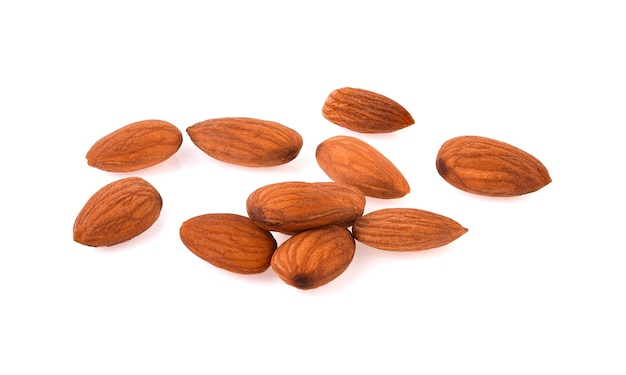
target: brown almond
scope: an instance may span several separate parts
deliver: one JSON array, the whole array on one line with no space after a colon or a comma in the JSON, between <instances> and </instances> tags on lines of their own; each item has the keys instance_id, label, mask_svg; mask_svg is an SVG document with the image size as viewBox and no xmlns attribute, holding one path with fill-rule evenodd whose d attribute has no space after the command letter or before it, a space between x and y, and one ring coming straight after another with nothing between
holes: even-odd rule
<instances>
[{"instance_id":1,"label":"brown almond","mask_svg":"<svg viewBox=\"0 0 626 375\"><path fill-rule=\"evenodd\" d=\"M410 113L403 107L392 99L377 93L361 89L345 87L332 91L326 100L323 106L322 113L325 118L335 124L362 133L385 133L399 130L415 123Z\"/></svg>"},{"instance_id":2,"label":"brown almond","mask_svg":"<svg viewBox=\"0 0 626 375\"><path fill-rule=\"evenodd\" d=\"M430 249L446 245L463 235L467 230L454 220L438 214L422 210L410 208L388 208L371 212L357 219L352 229L355 240L378 249L394 251L416 251Z\"/></svg>"},{"instance_id":3,"label":"brown almond","mask_svg":"<svg viewBox=\"0 0 626 375\"><path fill-rule=\"evenodd\" d=\"M297 157L303 145L303 140L299 133L290 128L275 122L251 118L231 117L206 120L189 127L187 131L193 143L204 152L215 159L229 163L252 167L265 167L281 165L287 163Z\"/></svg>"},{"instance_id":4,"label":"brown almond","mask_svg":"<svg viewBox=\"0 0 626 375\"><path fill-rule=\"evenodd\" d=\"M379 198L398 198L410 193L409 184L401 172L397 169L393 163L372 146L362 140L348 136L337 136L328 139L318 145L316 152L316 158L319 165L322 169L333 181L347 184L357 187L367 196Z\"/></svg>"},{"instance_id":5,"label":"brown almond","mask_svg":"<svg viewBox=\"0 0 626 375\"><path fill-rule=\"evenodd\" d=\"M302 232L288 239L280 245L273 255L271 261L272 270L286 283L300 289L313 289L326 284L335 279L345 271L353 259L355 252L355 242L349 230L335 226L330 226Z\"/></svg>"},{"instance_id":6,"label":"brown almond","mask_svg":"<svg viewBox=\"0 0 626 375\"><path fill-rule=\"evenodd\" d=\"M152 226L159 216L162 206L162 198L156 189L145 180L135 177L129 177L107 184L95 193L86 203L75 220L73 231L74 240L79 243L90 246L111 246L128 240L142 233Z\"/></svg>"},{"instance_id":7,"label":"brown almond","mask_svg":"<svg viewBox=\"0 0 626 375\"><path fill-rule=\"evenodd\" d=\"M275 231L291 234L314 228L330 225L336 225L346 227L351 226L358 217L362 215L365 204L365 197L361 191L354 187L343 184L331 182L282 182L264 186L251 193L247 199L246 206L248 215L257 225L266 230Z\"/></svg>"},{"instance_id":8,"label":"brown almond","mask_svg":"<svg viewBox=\"0 0 626 375\"><path fill-rule=\"evenodd\" d=\"M144 120L127 125L103 137L92 146L86 155L88 165L103 170L113 172L123 172L134 171L155 165L164 161L173 155L180 147L182 143L182 135L179 129L170 123L162 120Z\"/></svg>"},{"instance_id":9,"label":"brown almond","mask_svg":"<svg viewBox=\"0 0 626 375\"><path fill-rule=\"evenodd\" d=\"M489 138L476 136L460 136L446 141L439 150L436 161L436 167L440 175L449 183L455 187L464 191L476 194L499 197L517 196L537 191L551 182L551 178L546 168L537 158L522 150L509 144Z\"/></svg>"},{"instance_id":10,"label":"brown almond","mask_svg":"<svg viewBox=\"0 0 626 375\"><path fill-rule=\"evenodd\" d=\"M272 255L276 248L277 244L271 233L258 227L252 220L246 217L234 214L206 214L186 220L180 228L180 237L185 246L198 257L217 267L233 272L243 274L254 274L261 273L269 268Z\"/></svg>"}]
</instances>

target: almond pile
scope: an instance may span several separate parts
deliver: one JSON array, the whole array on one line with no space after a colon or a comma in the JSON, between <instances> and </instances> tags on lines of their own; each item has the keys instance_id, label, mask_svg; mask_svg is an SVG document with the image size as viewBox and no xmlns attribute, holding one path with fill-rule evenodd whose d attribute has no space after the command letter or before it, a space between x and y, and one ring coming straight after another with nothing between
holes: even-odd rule
<instances>
[{"instance_id":1,"label":"almond pile","mask_svg":"<svg viewBox=\"0 0 626 375\"><path fill-rule=\"evenodd\" d=\"M359 138L348 136L336 136L319 143L315 155L318 164L332 182L286 181L253 188L246 201L247 216L225 213L209 213L188 219L181 225L179 235L182 243L199 258L219 268L241 274L259 274L270 268L285 283L299 289L313 289L331 282L347 269L355 254L357 242L385 251L418 251L445 246L465 234L468 230L452 219L439 214L415 208L387 208L365 213L367 197L390 199L402 197L410 193L409 183L398 168L380 152ZM476 136L461 136L445 141L437 154L435 166L441 177L451 185L466 192L495 197L509 197L537 191L551 182L547 169L538 159L521 149L497 140ZM162 207L162 197L150 183L138 177L126 177L102 187L87 201L75 220L73 231L74 241L89 246L112 246L129 240L143 233L157 221ZM288 163L298 156L304 141L295 130L272 121L240 117L227 117L199 122L185 129L191 141L207 155L221 161L248 167L270 167ZM159 120L144 120L126 125L98 140L87 152L87 165L109 172L132 172L161 163L176 153L182 143L182 133L172 124ZM358 133L386 133L400 130L415 123L406 108L387 97L364 89L342 88L330 93L322 108L322 115L330 122ZM279 246L272 232L285 233L290 237Z\"/></svg>"}]
</instances>

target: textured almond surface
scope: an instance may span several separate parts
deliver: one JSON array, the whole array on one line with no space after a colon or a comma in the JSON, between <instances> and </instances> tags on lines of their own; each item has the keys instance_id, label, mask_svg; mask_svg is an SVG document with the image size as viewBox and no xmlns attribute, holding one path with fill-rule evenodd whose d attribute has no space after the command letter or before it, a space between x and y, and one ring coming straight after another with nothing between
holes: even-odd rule
<instances>
[{"instance_id":1,"label":"textured almond surface","mask_svg":"<svg viewBox=\"0 0 626 375\"><path fill-rule=\"evenodd\" d=\"M316 152L316 158L319 165L326 174L334 181L352 185L360 189L365 195L378 198L398 198L410 193L409 184L401 172L397 169L393 163L372 146L362 140L348 136L337 136L328 139L318 145Z\"/></svg>"},{"instance_id":2,"label":"textured almond surface","mask_svg":"<svg viewBox=\"0 0 626 375\"><path fill-rule=\"evenodd\" d=\"M274 254L271 261L272 270L286 283L300 289L313 289L326 284L335 279L345 271L353 259L355 252L355 242L349 230L335 226L330 226L302 232L290 238L280 245Z\"/></svg>"},{"instance_id":3,"label":"textured almond surface","mask_svg":"<svg viewBox=\"0 0 626 375\"><path fill-rule=\"evenodd\" d=\"M277 246L276 242L271 233L256 226L252 220L246 217L234 214L207 214L192 218L184 222L180 229L180 238L187 248L200 258L217 267L230 271L243 274L253 274L260 273L269 268L271 258Z\"/></svg>"},{"instance_id":4,"label":"textured almond surface","mask_svg":"<svg viewBox=\"0 0 626 375\"><path fill-rule=\"evenodd\" d=\"M551 178L546 168L538 159L526 152L509 144L489 138L474 136L460 136L446 141L441 147L437 156L436 167L440 175L449 183L457 188L471 193L489 196L503 197L520 195L537 191L551 182Z\"/></svg>"},{"instance_id":5,"label":"textured almond surface","mask_svg":"<svg viewBox=\"0 0 626 375\"><path fill-rule=\"evenodd\" d=\"M249 118L225 118L211 119L196 124L188 128L187 131L193 143L204 152L215 159L234 164L253 167L266 167L284 164L296 158L300 151L303 144L302 137L295 130L275 122Z\"/></svg>"},{"instance_id":6,"label":"textured almond surface","mask_svg":"<svg viewBox=\"0 0 626 375\"><path fill-rule=\"evenodd\" d=\"M396 131L413 124L414 121L410 113L403 107L392 99L377 93L366 90L348 87L335 90L328 96L323 106L322 113L325 118L335 124L362 133L384 133Z\"/></svg>"},{"instance_id":7,"label":"textured almond surface","mask_svg":"<svg viewBox=\"0 0 626 375\"><path fill-rule=\"evenodd\" d=\"M389 208L371 212L357 219L353 227L353 234L357 241L382 250L401 251L415 251L435 248L448 244L467 232L467 229L448 217L422 210L410 208Z\"/></svg>"},{"instance_id":8,"label":"textured almond surface","mask_svg":"<svg viewBox=\"0 0 626 375\"><path fill-rule=\"evenodd\" d=\"M349 185L331 182L282 182L261 187L249 195L246 204L248 216L258 224L263 229L285 233L294 233L331 224L346 227L351 226L358 217L362 215L365 204L365 197L361 191Z\"/></svg>"},{"instance_id":9,"label":"textured almond surface","mask_svg":"<svg viewBox=\"0 0 626 375\"><path fill-rule=\"evenodd\" d=\"M74 241L90 246L111 246L128 240L140 234L152 226L159 216L162 206L162 199L157 190L145 180L135 177L118 180L103 187L94 194L86 203L75 220L73 231Z\"/></svg>"},{"instance_id":10,"label":"textured almond surface","mask_svg":"<svg viewBox=\"0 0 626 375\"><path fill-rule=\"evenodd\" d=\"M170 123L159 120L144 120L127 125L105 136L99 140L91 147L86 156L89 165L102 170L113 172L129 172L149 167L164 161L173 155L180 147L182 143L182 135L179 129Z\"/></svg>"}]
</instances>

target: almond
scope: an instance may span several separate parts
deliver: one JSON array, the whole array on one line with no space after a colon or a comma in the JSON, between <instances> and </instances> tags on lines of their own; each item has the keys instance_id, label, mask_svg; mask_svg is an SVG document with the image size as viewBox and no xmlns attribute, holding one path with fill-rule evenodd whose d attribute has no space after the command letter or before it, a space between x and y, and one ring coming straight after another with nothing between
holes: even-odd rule
<instances>
[{"instance_id":1,"label":"almond","mask_svg":"<svg viewBox=\"0 0 626 375\"><path fill-rule=\"evenodd\" d=\"M502 197L516 196L537 191L551 182L551 178L546 168L537 158L522 150L509 144L493 139L476 136L460 136L446 141L441 147L437 155L436 166L438 172L448 183L461 190L472 193L489 196Z\"/></svg>"},{"instance_id":2,"label":"almond","mask_svg":"<svg viewBox=\"0 0 626 375\"><path fill-rule=\"evenodd\" d=\"M354 187L343 184L331 182L296 182L284 182L267 185L256 190L249 195L246 204L248 215L257 225L266 230L275 231L291 234L310 229L330 225L336 225L346 227L351 226L358 217L362 215L365 204L365 197L361 191Z\"/></svg>"},{"instance_id":3,"label":"almond","mask_svg":"<svg viewBox=\"0 0 626 375\"><path fill-rule=\"evenodd\" d=\"M450 218L432 212L410 208L387 208L371 212L357 219L352 228L354 237L360 242L378 249L396 251L415 251L435 248L448 244L467 232L466 228Z\"/></svg>"},{"instance_id":4,"label":"almond","mask_svg":"<svg viewBox=\"0 0 626 375\"><path fill-rule=\"evenodd\" d=\"M355 252L355 242L349 230L335 226L330 226L302 232L288 239L280 245L273 255L271 261L272 270L286 283L300 289L313 289L326 284L335 279L345 271L353 259Z\"/></svg>"},{"instance_id":5,"label":"almond","mask_svg":"<svg viewBox=\"0 0 626 375\"><path fill-rule=\"evenodd\" d=\"M79 243L90 246L111 246L128 240L142 233L152 226L159 216L162 206L162 198L156 189L145 180L135 177L129 177L111 183L98 190L86 203L75 220L73 231L74 240Z\"/></svg>"},{"instance_id":6,"label":"almond","mask_svg":"<svg viewBox=\"0 0 626 375\"><path fill-rule=\"evenodd\" d=\"M303 144L302 136L294 130L279 123L251 118L231 117L206 120L189 127L187 131L193 143L204 152L215 159L229 163L252 167L266 167L284 164L294 159L299 153Z\"/></svg>"},{"instance_id":7,"label":"almond","mask_svg":"<svg viewBox=\"0 0 626 375\"><path fill-rule=\"evenodd\" d=\"M326 174L334 181L352 185L358 188L367 196L379 198L398 198L410 193L409 184L401 172L396 168L394 164L372 146L361 140L350 136L337 136L328 139L318 145L316 152L316 158L319 165Z\"/></svg>"},{"instance_id":8,"label":"almond","mask_svg":"<svg viewBox=\"0 0 626 375\"><path fill-rule=\"evenodd\" d=\"M164 161L173 155L180 147L182 143L182 135L179 129L169 122L158 120L144 120L127 125L103 137L92 146L86 155L88 165L103 170L113 172L123 172L134 171L152 166Z\"/></svg>"},{"instance_id":9,"label":"almond","mask_svg":"<svg viewBox=\"0 0 626 375\"><path fill-rule=\"evenodd\" d=\"M374 92L361 89L345 87L333 91L326 100L323 106L322 113L325 118L335 124L362 133L384 133L396 131L415 123L410 113L398 103L387 97Z\"/></svg>"},{"instance_id":10,"label":"almond","mask_svg":"<svg viewBox=\"0 0 626 375\"><path fill-rule=\"evenodd\" d=\"M234 214L206 214L186 220L180 228L180 237L185 246L198 257L217 267L240 274L254 274L261 273L269 268L271 258L277 246L275 239L270 232L260 228L249 218Z\"/></svg>"}]
</instances>

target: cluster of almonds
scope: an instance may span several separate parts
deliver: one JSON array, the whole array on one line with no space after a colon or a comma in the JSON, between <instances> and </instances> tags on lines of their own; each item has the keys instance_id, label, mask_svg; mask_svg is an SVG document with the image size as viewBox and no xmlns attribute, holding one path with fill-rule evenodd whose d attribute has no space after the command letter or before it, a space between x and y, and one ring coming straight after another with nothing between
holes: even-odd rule
<instances>
[{"instance_id":1,"label":"cluster of almonds","mask_svg":"<svg viewBox=\"0 0 626 375\"><path fill-rule=\"evenodd\" d=\"M252 191L246 202L247 216L225 213L204 214L185 221L180 228L180 237L184 245L200 258L220 268L242 274L262 273L270 267L286 283L300 289L316 288L330 282L344 272L353 259L356 241L386 251L413 251L436 248L448 244L468 231L458 223L445 216L413 208L387 208L364 214L366 196L388 199L402 197L410 192L409 184L392 162L366 142L351 136L336 136L323 141L316 149L317 163L333 182L312 182L290 181L267 185ZM435 165L440 175L453 186L471 193L499 197L520 195L538 190L552 181L541 161L522 150L497 140L475 136L462 136L445 141L438 153ZM90 246L111 246L128 240L144 232L158 219L162 205L161 196L152 185L137 176L118 180L103 187L90 198L78 215L74 224L74 241ZM268 167L285 164L297 157L303 144L302 138L295 130L274 122L241 117L205 120L186 129L193 143L209 156L225 162L252 167ZM134 171L160 163L174 154L182 145L182 134L173 124L158 120L146 120L127 125L98 140L87 153L88 164L102 170L117 172ZM382 95L362 89L342 88L332 92L324 104L322 113L326 120L359 133L380 133L396 131L415 123L410 113L396 102ZM291 236L279 246L271 232L283 233Z\"/></svg>"}]
</instances>

